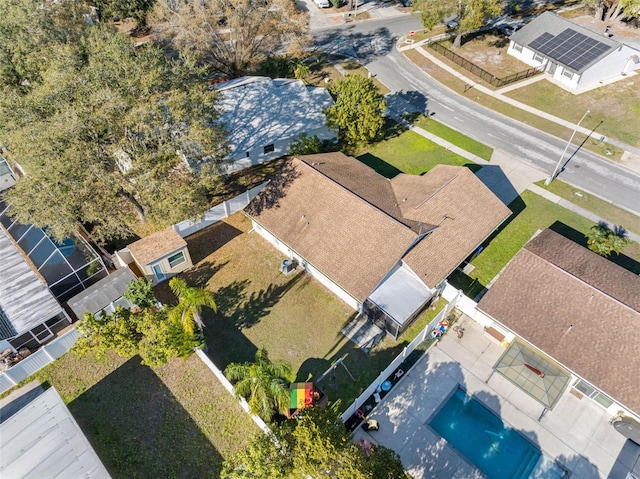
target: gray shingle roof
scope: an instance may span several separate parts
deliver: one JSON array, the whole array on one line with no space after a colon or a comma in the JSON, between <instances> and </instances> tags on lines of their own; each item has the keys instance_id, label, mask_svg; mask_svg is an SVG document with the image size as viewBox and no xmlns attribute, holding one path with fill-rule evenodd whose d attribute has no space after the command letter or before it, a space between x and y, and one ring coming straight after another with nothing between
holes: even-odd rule
<instances>
[{"instance_id":1,"label":"gray shingle roof","mask_svg":"<svg viewBox=\"0 0 640 479\"><path fill-rule=\"evenodd\" d=\"M136 277L128 267L124 267L117 270L80 293L69 300L67 304L78 319L82 319L85 312L92 313L97 313L122 297L129 285ZM133 306L129 303L129 307Z\"/></svg>"},{"instance_id":2,"label":"gray shingle roof","mask_svg":"<svg viewBox=\"0 0 640 479\"><path fill-rule=\"evenodd\" d=\"M574 72L581 73L620 46L619 42L571 22L550 12L545 12L521 29L511 35L510 40L517 44L524 46L545 56ZM548 43L540 41L546 38L553 41L553 37L561 40L559 47L551 50L547 49ZM568 29L574 31L568 33Z\"/></svg>"}]
</instances>

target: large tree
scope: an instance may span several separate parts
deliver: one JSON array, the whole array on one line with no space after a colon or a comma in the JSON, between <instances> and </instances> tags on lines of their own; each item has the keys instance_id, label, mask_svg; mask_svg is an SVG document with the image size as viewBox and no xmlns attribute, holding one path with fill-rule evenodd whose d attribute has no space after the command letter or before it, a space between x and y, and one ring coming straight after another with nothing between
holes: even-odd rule
<instances>
[{"instance_id":1,"label":"large tree","mask_svg":"<svg viewBox=\"0 0 640 479\"><path fill-rule=\"evenodd\" d=\"M153 7L155 0L89 0L89 3L96 7L101 20L104 21L116 21L128 18L134 18L140 22L144 22L148 11Z\"/></svg>"},{"instance_id":2,"label":"large tree","mask_svg":"<svg viewBox=\"0 0 640 479\"><path fill-rule=\"evenodd\" d=\"M291 366L283 361L271 361L266 350L260 348L256 353L254 363L230 363L225 370L225 374L235 385L236 392L247 399L251 411L266 420L270 420L275 413L286 414L290 404L290 393L289 384L293 378Z\"/></svg>"},{"instance_id":3,"label":"large tree","mask_svg":"<svg viewBox=\"0 0 640 479\"><path fill-rule=\"evenodd\" d=\"M207 189L217 183L216 165L226 157L228 150L224 130L217 125L216 94L200 79L202 72L186 59L170 60L154 44L137 47L108 25L78 26L78 35L65 37L42 33L43 37L53 39L49 46L37 44L41 61L36 63L22 50L33 46L23 40L19 29L3 30L4 17L0 16L0 51L12 60L1 76L3 93L0 97L0 141L8 150L10 159L19 163L27 173L6 195L18 220L48 227L53 236L62 238L76 231L80 225L87 225L98 242L128 236L142 222L150 221L154 226L161 227L201 214L206 208ZM57 31L58 24L75 26L75 15L52 16L35 6L32 12L10 3L4 6L10 14L7 18L38 22L47 26L43 31ZM25 44L20 48L10 46L14 40Z\"/></svg>"},{"instance_id":4,"label":"large tree","mask_svg":"<svg viewBox=\"0 0 640 479\"><path fill-rule=\"evenodd\" d=\"M353 443L353 436L344 426L334 408L311 407L303 410L296 420L273 426L274 438L263 435L257 436L244 451L240 452L224 463L222 476L232 479L255 479L267 477L271 479L283 479L291 477L305 477L312 478L329 476L339 479L371 479L375 478L396 479L406 479L410 477L404 471L399 457L395 452L382 446L375 446L368 459L361 447Z\"/></svg>"},{"instance_id":5,"label":"large tree","mask_svg":"<svg viewBox=\"0 0 640 479\"><path fill-rule=\"evenodd\" d=\"M592 0L588 2L594 9L596 18L603 21L610 22L618 20L629 20L640 17L640 0Z\"/></svg>"},{"instance_id":6,"label":"large tree","mask_svg":"<svg viewBox=\"0 0 640 479\"><path fill-rule=\"evenodd\" d=\"M455 31L454 48L460 48L463 36L485 25L487 21L496 17L502 13L505 4L499 0L417 0L414 4L414 9L421 11L421 19L424 26L427 30L431 30L437 25L441 23L444 19L454 17L456 23L453 30Z\"/></svg>"},{"instance_id":7,"label":"large tree","mask_svg":"<svg viewBox=\"0 0 640 479\"><path fill-rule=\"evenodd\" d=\"M347 144L351 145L361 142L371 142L377 135L384 123L383 117L386 106L385 100L372 79L355 74L350 74L330 84L329 90L336 103L326 110L327 119L330 126L334 128L338 128L341 139Z\"/></svg>"},{"instance_id":8,"label":"large tree","mask_svg":"<svg viewBox=\"0 0 640 479\"><path fill-rule=\"evenodd\" d=\"M267 58L274 55L284 49L299 52L308 39L307 16L297 9L295 2L291 0L158 0L149 21L160 36L178 49L186 49L196 53L216 71L232 77L238 77L252 72Z\"/></svg>"}]
</instances>

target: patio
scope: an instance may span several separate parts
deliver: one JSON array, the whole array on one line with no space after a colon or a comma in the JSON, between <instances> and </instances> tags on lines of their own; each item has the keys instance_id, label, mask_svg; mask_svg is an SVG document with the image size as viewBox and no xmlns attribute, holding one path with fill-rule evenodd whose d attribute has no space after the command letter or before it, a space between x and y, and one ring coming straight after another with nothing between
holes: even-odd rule
<instances>
[{"instance_id":1,"label":"patio","mask_svg":"<svg viewBox=\"0 0 640 479\"><path fill-rule=\"evenodd\" d=\"M545 411L545 407L498 373L492 374L492 367L506 350L484 334L482 327L464 315L460 323L466 330L462 340L449 333L416 364L368 416L378 421L381 431L368 433L361 428L356 429L354 441L365 438L394 450L401 456L405 469L415 478L480 478L485 476L428 426L433 415L459 386L496 414L509 426L516 429L540 449L543 455L530 477L541 478L556 478L567 477L584 479L607 478L625 478L640 456L640 447L625 439L609 425L610 414L586 398L580 399L567 389L558 400L554 409Z\"/></svg>"}]
</instances>

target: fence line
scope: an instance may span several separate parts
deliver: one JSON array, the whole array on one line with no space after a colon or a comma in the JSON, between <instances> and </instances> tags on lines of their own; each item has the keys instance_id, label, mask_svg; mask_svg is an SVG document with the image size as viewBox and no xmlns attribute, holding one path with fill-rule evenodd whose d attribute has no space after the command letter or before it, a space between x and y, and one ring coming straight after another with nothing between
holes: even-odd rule
<instances>
[{"instance_id":1,"label":"fence line","mask_svg":"<svg viewBox=\"0 0 640 479\"><path fill-rule=\"evenodd\" d=\"M74 344L79 335L74 328L32 354L4 372L0 376L0 395L15 386L69 351Z\"/></svg>"},{"instance_id":2,"label":"fence line","mask_svg":"<svg viewBox=\"0 0 640 479\"><path fill-rule=\"evenodd\" d=\"M539 68L531 68L525 71L509 75L503 78L499 78L445 47L439 42L428 43L428 46L440 54L459 65L493 86L500 87L513 83L517 81L537 75L543 71Z\"/></svg>"},{"instance_id":3,"label":"fence line","mask_svg":"<svg viewBox=\"0 0 640 479\"><path fill-rule=\"evenodd\" d=\"M247 206L252 199L261 191L268 182L267 181L230 199L225 201L218 205L206 211L202 219L196 220L186 220L173 225L174 230L184 238L233 214Z\"/></svg>"},{"instance_id":4,"label":"fence line","mask_svg":"<svg viewBox=\"0 0 640 479\"><path fill-rule=\"evenodd\" d=\"M231 393L232 395L238 402L245 412L247 412L252 418L255 423L267 434L271 436L271 430L263 420L258 416L252 413L248 404L244 397L237 395L234 387L224 375L211 360L202 349L197 348L195 351L197 355L202 361L213 373L227 391Z\"/></svg>"},{"instance_id":5,"label":"fence line","mask_svg":"<svg viewBox=\"0 0 640 479\"><path fill-rule=\"evenodd\" d=\"M368 386L341 415L342 422L346 422L351 417L368 398L374 394L382 384L405 359L408 355L412 353L418 345L428 338L429 333L437 324L448 316L451 311L456 305L462 293L458 292L442 311L436 315L433 319L403 350L399 355L394 358L391 362L378 376L375 381ZM455 288L450 287L456 292Z\"/></svg>"}]
</instances>

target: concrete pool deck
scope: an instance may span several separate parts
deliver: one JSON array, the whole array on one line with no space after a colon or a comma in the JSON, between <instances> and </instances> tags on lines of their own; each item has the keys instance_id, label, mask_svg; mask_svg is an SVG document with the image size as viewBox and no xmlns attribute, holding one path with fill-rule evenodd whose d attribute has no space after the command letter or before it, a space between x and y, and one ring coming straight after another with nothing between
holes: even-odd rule
<instances>
[{"instance_id":1,"label":"concrete pool deck","mask_svg":"<svg viewBox=\"0 0 640 479\"><path fill-rule=\"evenodd\" d=\"M354 434L356 441L365 438L394 450L400 455L405 469L415 478L481 478L486 477L428 426L429 420L456 388L461 387L495 413L509 426L515 428L541 449L546 459L540 462L530 477L537 479L560 478L562 471L553 461L569 472L563 477L576 479L615 478L625 479L628 471L632 470L640 455L640 446L628 441L609 425L611 415L587 398L580 399L566 390L553 409L543 414L544 407L498 373L492 374L492 368L505 349L488 338L479 324L463 316L460 324L465 328L464 338L459 339L453 334L448 334L414 365L371 412L368 416L379 421L380 430L369 433L358 427Z\"/></svg>"}]
</instances>

